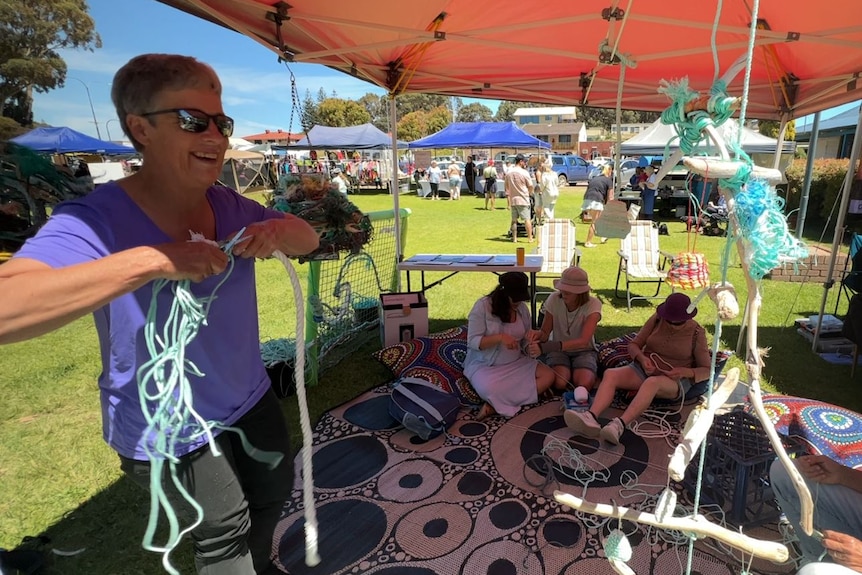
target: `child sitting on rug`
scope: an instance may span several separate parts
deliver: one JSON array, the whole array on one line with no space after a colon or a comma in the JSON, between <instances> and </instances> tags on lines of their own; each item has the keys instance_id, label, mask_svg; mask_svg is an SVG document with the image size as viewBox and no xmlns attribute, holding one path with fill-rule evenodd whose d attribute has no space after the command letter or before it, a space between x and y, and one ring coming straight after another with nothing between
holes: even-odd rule
<instances>
[{"instance_id":1,"label":"child sitting on rug","mask_svg":"<svg viewBox=\"0 0 862 575\"><path fill-rule=\"evenodd\" d=\"M543 306L544 319L536 341L528 345L527 352L532 357L537 357L553 369L556 375L554 387L559 390L565 390L570 384L574 387L576 401L586 403L589 392L596 384L597 364L597 354L594 334L601 317L602 304L599 299L591 295L588 274L581 268L574 266L563 271L560 278L554 281L555 292L548 297Z\"/></svg>"},{"instance_id":2,"label":"child sitting on rug","mask_svg":"<svg viewBox=\"0 0 862 575\"><path fill-rule=\"evenodd\" d=\"M522 349L537 337L537 332L531 329L531 314L525 302L530 299L527 276L522 272L508 272L501 275L497 287L489 294L479 299L474 305L468 317L467 351L463 371L477 393L485 402L477 416L480 420L496 413L508 417L515 415L522 406L537 403L539 394L544 393L554 383L555 375L551 368L524 354Z\"/></svg>"},{"instance_id":3,"label":"child sitting on rug","mask_svg":"<svg viewBox=\"0 0 862 575\"><path fill-rule=\"evenodd\" d=\"M660 305L628 346L628 353L633 360L630 364L605 371L590 411L565 411L564 418L567 426L580 436L598 437L617 445L625 427L642 414L656 397L680 401L694 384L709 378L711 361L704 329L694 319L698 309L689 310L690 298L682 293L673 293ZM612 403L616 390L631 390L637 393L623 414L602 427L597 418Z\"/></svg>"}]
</instances>

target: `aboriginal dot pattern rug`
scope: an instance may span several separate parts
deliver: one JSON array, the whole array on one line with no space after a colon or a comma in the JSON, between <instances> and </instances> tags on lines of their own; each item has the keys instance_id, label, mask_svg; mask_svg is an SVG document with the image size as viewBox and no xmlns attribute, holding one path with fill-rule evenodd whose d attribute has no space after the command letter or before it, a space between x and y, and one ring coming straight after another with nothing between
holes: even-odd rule
<instances>
[{"instance_id":1,"label":"aboriginal dot pattern rug","mask_svg":"<svg viewBox=\"0 0 862 575\"><path fill-rule=\"evenodd\" d=\"M679 414L670 418L675 430L669 439L645 439L627 430L619 446L573 437L563 421L560 399L547 399L509 419L495 417L479 422L466 408L445 435L424 442L396 424L388 415L388 391L383 385L325 414L315 428L313 462L321 563L314 568L304 565L304 524L301 487L301 454L296 457L294 490L276 530L277 564L290 574L465 575L535 575L614 574L601 546L611 529L622 528L634 550L629 564L638 575L682 573L687 559L687 545L673 543L646 526L580 515L552 499L556 488L598 502L617 504L653 512L657 496L667 484L666 463L681 424ZM561 441L582 453L590 469L607 471L586 488L572 478L579 474L558 459L553 479L547 480L546 463L536 457L549 442ZM692 572L701 575L731 575L743 571L743 557L700 540L696 543ZM755 560L748 572L754 574L790 573L792 568ZM781 539L773 525L750 534L775 540ZM682 504L691 501L683 487L672 483ZM640 488L629 489L624 477L634 477Z\"/></svg>"}]
</instances>

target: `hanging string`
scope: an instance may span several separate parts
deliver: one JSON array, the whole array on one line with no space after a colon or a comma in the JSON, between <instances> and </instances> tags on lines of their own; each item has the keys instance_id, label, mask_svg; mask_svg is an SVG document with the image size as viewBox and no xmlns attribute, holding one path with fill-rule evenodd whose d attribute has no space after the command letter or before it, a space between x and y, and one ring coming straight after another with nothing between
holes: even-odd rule
<instances>
[{"instance_id":1,"label":"hanging string","mask_svg":"<svg viewBox=\"0 0 862 575\"><path fill-rule=\"evenodd\" d=\"M147 424L143 434L144 450L150 463L150 512L142 546L147 550L162 553L162 565L172 575L179 573L170 562L170 554L183 537L202 523L203 509L182 484L177 469L180 459L176 454L180 445L195 443L204 437L214 457L222 454L215 442L215 431L230 431L238 434L244 451L252 458L273 468L280 463L284 454L258 450L252 446L241 429L206 420L194 408L190 377L201 378L206 376L186 355L186 350L206 321L206 317L220 287L226 282L233 270L234 258L231 254L232 247L243 239L244 228L222 247L230 258L227 271L208 297L198 298L192 293L190 280L173 281L164 279L153 281L153 292L144 327L144 339L150 359L138 368L136 376L142 414ZM166 463L172 485L180 496L193 510L194 521L182 529L179 519L164 489L163 478ZM168 287L172 290L171 308L160 332L157 325L159 292ZM161 546L153 543L161 512L165 515L168 525L167 541ZM192 241L205 241L200 234L192 234Z\"/></svg>"}]
</instances>

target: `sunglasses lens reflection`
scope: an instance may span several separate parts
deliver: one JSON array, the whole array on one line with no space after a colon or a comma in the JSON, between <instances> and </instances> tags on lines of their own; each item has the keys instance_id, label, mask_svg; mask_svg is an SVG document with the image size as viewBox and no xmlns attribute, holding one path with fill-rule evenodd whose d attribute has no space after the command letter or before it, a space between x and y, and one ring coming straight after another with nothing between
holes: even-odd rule
<instances>
[{"instance_id":1,"label":"sunglasses lens reflection","mask_svg":"<svg viewBox=\"0 0 862 575\"><path fill-rule=\"evenodd\" d=\"M233 132L233 119L223 115L211 116L201 113L184 110L177 111L181 129L194 133L202 133L208 128L210 120L214 121L219 132L226 137L230 137Z\"/></svg>"}]
</instances>

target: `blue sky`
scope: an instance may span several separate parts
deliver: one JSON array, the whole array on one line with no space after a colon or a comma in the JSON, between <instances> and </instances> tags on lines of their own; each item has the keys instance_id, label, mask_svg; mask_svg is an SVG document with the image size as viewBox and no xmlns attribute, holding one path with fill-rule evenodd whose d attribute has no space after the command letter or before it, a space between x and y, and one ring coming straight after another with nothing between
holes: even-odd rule
<instances>
[{"instance_id":1,"label":"blue sky","mask_svg":"<svg viewBox=\"0 0 862 575\"><path fill-rule=\"evenodd\" d=\"M261 132L267 129L302 130L296 113L291 127L290 77L285 66L277 62L275 54L251 39L151 0L89 0L90 11L104 46L94 51L66 51L62 53L68 67L66 87L43 94L35 94L34 120L57 126L67 126L93 136L98 136L93 120L94 110L102 139L121 139L122 135L110 98L110 83L115 72L134 55L150 52L178 53L193 56L213 66L222 80L225 112L236 120L235 136L242 136ZM330 95L334 90L339 97L356 99L369 92L384 95L383 90L349 76L318 65L290 64L296 78L300 99L308 89L314 98L322 86ZM822 119L826 119L857 104L851 104L823 112ZM464 99L465 104L476 100L496 111L498 101ZM797 119L797 130L812 122L812 116ZM93 105L91 112L84 83L89 90Z\"/></svg>"},{"instance_id":2,"label":"blue sky","mask_svg":"<svg viewBox=\"0 0 862 575\"><path fill-rule=\"evenodd\" d=\"M240 136L261 132L265 129L290 129L291 104L289 75L284 65L278 63L275 54L248 38L151 0L89 0L90 11L104 47L93 51L66 51L62 53L68 67L66 87L35 96L34 120L57 126L67 126L93 136L97 135L83 82L89 89L102 138L121 139L121 131L110 98L110 83L115 72L134 55L150 52L178 53L193 56L213 66L221 78L225 111L236 120L235 135ZM355 99L369 92L384 95L383 90L349 76L318 65L290 64L296 77L300 98L309 90L314 98L322 86L328 94L334 90L339 97ZM295 115L293 131L301 131L299 120Z\"/></svg>"}]
</instances>

